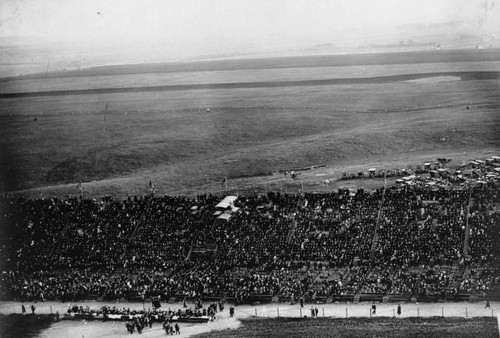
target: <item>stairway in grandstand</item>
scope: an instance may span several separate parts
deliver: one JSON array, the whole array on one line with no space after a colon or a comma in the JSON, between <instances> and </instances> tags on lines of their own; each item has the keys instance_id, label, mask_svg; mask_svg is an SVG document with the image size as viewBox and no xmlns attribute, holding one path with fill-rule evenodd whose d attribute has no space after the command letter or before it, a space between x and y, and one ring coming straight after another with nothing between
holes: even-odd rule
<instances>
[{"instance_id":1,"label":"stairway in grandstand","mask_svg":"<svg viewBox=\"0 0 500 338\"><path fill-rule=\"evenodd\" d=\"M190 258L193 250L193 244L192 246L191 244L190 249L185 259L187 262Z\"/></svg>"},{"instance_id":2,"label":"stairway in grandstand","mask_svg":"<svg viewBox=\"0 0 500 338\"><path fill-rule=\"evenodd\" d=\"M83 207L83 202L79 201L73 211L67 215L66 219L63 222L64 226L62 230L59 234L55 241L55 242L52 246L48 255L48 257L51 257L56 249L59 245L59 241L66 236L66 234L69 230L72 224L71 220L74 215L76 215L77 212L82 205Z\"/></svg>"},{"instance_id":3,"label":"stairway in grandstand","mask_svg":"<svg viewBox=\"0 0 500 338\"><path fill-rule=\"evenodd\" d=\"M465 232L463 248L463 252L464 256L468 256L469 255L470 243L469 239L470 235L472 229L470 229L469 218L470 209L473 205L474 204L474 200L471 196L471 192L469 192L469 201L466 208L465 218L466 222L465 227Z\"/></svg>"},{"instance_id":4,"label":"stairway in grandstand","mask_svg":"<svg viewBox=\"0 0 500 338\"><path fill-rule=\"evenodd\" d=\"M378 232L379 228L380 220L382 216L382 210L385 198L385 195L386 187L384 184L384 187L379 205L376 223L373 238L371 247L370 251L370 255L369 259L371 263L372 262L374 257L375 251L377 249L379 238Z\"/></svg>"},{"instance_id":5,"label":"stairway in grandstand","mask_svg":"<svg viewBox=\"0 0 500 338\"><path fill-rule=\"evenodd\" d=\"M462 281L470 276L470 268L466 268L458 266L454 264L452 268L452 273L451 280L449 288L456 288L458 289Z\"/></svg>"},{"instance_id":6,"label":"stairway in grandstand","mask_svg":"<svg viewBox=\"0 0 500 338\"><path fill-rule=\"evenodd\" d=\"M124 244L121 258L122 262L125 257L126 257L129 246L134 240L135 239L140 228L143 223L143 221L146 216L145 209L144 209L139 216L137 220L133 231L129 239L129 244L125 246Z\"/></svg>"},{"instance_id":7,"label":"stairway in grandstand","mask_svg":"<svg viewBox=\"0 0 500 338\"><path fill-rule=\"evenodd\" d=\"M294 214L291 227L287 237L287 243L289 243L290 242L297 227L297 221L295 216ZM295 210L295 214L297 214L299 209L300 204L302 200L301 195L299 195Z\"/></svg>"}]
</instances>

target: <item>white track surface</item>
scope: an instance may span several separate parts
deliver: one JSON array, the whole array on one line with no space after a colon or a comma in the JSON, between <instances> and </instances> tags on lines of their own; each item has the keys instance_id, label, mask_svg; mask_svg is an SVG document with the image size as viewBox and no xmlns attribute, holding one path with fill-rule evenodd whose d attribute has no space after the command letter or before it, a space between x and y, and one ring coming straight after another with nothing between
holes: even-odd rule
<instances>
[{"instance_id":1,"label":"white track surface","mask_svg":"<svg viewBox=\"0 0 500 338\"><path fill-rule=\"evenodd\" d=\"M490 302L491 308L485 310L485 302L472 303L463 302L459 303L402 303L402 316L396 316L397 303L377 303L377 314L373 317L427 317L440 316L444 313L444 317L482 317L497 316L497 312L500 312L500 302ZM301 313L299 304L292 305L281 303L252 306L244 305L235 308L235 318L229 318L229 304L226 304L224 311L217 314L217 319L213 322L206 324L180 324L181 335L177 337L187 337L195 334L218 330L233 329L238 327L241 323L236 319L255 316L256 310L258 317L274 318L278 316L278 310L280 317L299 317ZM54 337L58 338L69 337L73 338L80 337L116 337L131 336L127 333L124 322L76 321L61 321L54 324L42 333L41 337ZM371 303L362 303L356 304L350 303L328 304L305 304L301 315L310 317L311 305L319 309L318 317L324 317L346 318L346 308L348 317L370 317ZM57 313L64 314L72 303L51 302L35 303L37 314ZM96 309L105 305L115 306L119 308L142 309L143 303L121 303L85 301L76 304ZM0 314L21 313L21 302L0 302ZM145 328L141 337L166 337L160 324L155 323L152 328ZM170 308L174 310L182 307L181 303L175 304L162 304L162 308ZM28 313L32 313L29 309L32 303L24 303ZM151 304L145 303L146 308ZM187 305L193 307L193 303Z\"/></svg>"}]
</instances>

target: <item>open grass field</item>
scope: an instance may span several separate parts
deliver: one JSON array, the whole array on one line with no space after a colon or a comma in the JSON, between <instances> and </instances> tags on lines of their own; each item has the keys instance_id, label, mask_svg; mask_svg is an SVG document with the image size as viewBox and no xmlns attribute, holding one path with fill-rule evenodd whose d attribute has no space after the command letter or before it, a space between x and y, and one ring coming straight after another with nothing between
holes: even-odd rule
<instances>
[{"instance_id":1,"label":"open grass field","mask_svg":"<svg viewBox=\"0 0 500 338\"><path fill-rule=\"evenodd\" d=\"M498 337L498 324L496 318L477 318L465 320L461 318L408 318L404 319L394 318L353 318L349 319L315 318L302 319L296 318L256 319L245 319L241 321L243 325L234 330L219 331L201 334L195 337Z\"/></svg>"},{"instance_id":2,"label":"open grass field","mask_svg":"<svg viewBox=\"0 0 500 338\"><path fill-rule=\"evenodd\" d=\"M240 69L194 70L156 74L150 71L116 73L116 68L98 68L102 72L70 77L48 77L45 89L43 79L10 79L0 83L1 184L4 191L19 191L28 196L77 195L76 184L82 181L86 196L146 194L150 179L157 186L157 193L198 193L221 190L220 182L227 176L229 189L243 191L273 189L296 190L301 183L276 174L279 170L322 164L328 165L322 171L308 174L303 183L310 192L320 187L321 181L338 179L346 168L393 163L397 165L420 164L437 156L455 155L455 159L477 157L500 151L500 85L498 60L482 59L469 55L469 59L420 64L410 63L404 58L385 65L364 61L359 65L350 64L335 66L315 67L302 63L267 69L256 60L252 72L247 60ZM163 88L146 89L152 86L177 86L174 91ZM40 91L58 91L40 96L31 94ZM30 93L12 98L9 93ZM99 92L84 92L90 88L100 88ZM133 89L113 91L124 87Z\"/></svg>"},{"instance_id":3,"label":"open grass field","mask_svg":"<svg viewBox=\"0 0 500 338\"><path fill-rule=\"evenodd\" d=\"M69 70L46 73L38 73L6 78L6 80L19 79L38 79L70 77L86 77L106 75L119 76L126 74L152 74L185 72L224 71L293 68L343 67L363 65L364 66L414 64L461 62L478 62L499 61L498 49L475 50L471 49L461 49L457 50L435 50L389 53L336 54L332 55L316 55L260 58L244 58L225 60L216 60L185 62L155 63L147 64L117 65L85 68L81 70Z\"/></svg>"}]
</instances>

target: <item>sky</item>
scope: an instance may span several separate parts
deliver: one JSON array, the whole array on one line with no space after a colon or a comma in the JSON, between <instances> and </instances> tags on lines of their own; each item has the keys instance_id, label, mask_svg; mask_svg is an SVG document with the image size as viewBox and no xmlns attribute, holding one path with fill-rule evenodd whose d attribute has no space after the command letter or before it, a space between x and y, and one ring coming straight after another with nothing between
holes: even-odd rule
<instances>
[{"instance_id":1,"label":"sky","mask_svg":"<svg viewBox=\"0 0 500 338\"><path fill-rule=\"evenodd\" d=\"M0 2L0 36L35 36L48 41L78 41L84 43L98 42L137 43L155 42L160 43L174 43L188 40L195 43L209 41L241 41L279 38L287 40L324 40L334 34L353 29L361 34L380 29L389 29L404 24L419 23L423 24L442 23L457 20L473 20L481 14L481 0L293 0L143 0L139 1L123 0L6 0Z\"/></svg>"},{"instance_id":2,"label":"sky","mask_svg":"<svg viewBox=\"0 0 500 338\"><path fill-rule=\"evenodd\" d=\"M344 52L343 48L356 48L364 45L393 43L412 38L402 29L401 25L421 25L412 30L419 32L422 26L432 27L424 34L434 34L433 25L453 22L467 25L477 32L477 22L484 11L482 5L486 1L498 14L500 0L0 0L0 47L33 43L51 50L46 53L25 49L19 52L11 49L2 54L4 63L45 64L50 57L52 67L69 68L118 63L176 61L210 58L221 58L254 55L289 55L309 50L317 50L317 46L332 45L335 52ZM17 75L20 71L4 67L8 71ZM431 35L426 42L438 42ZM448 27L440 32L448 36Z\"/></svg>"}]
</instances>

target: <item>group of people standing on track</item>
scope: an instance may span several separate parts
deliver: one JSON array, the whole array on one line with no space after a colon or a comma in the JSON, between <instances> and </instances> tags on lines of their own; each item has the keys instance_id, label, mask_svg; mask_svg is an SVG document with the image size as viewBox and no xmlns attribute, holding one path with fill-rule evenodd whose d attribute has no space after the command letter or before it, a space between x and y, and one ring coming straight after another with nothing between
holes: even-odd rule
<instances>
[{"instance_id":1,"label":"group of people standing on track","mask_svg":"<svg viewBox=\"0 0 500 338\"><path fill-rule=\"evenodd\" d=\"M125 325L128 332L132 335L137 329L138 334L142 334L143 329L148 326L152 329L152 320L148 319L148 317L135 317L133 320L127 321ZM173 324L168 318L162 325L163 329L167 335L172 335L176 334L180 334L180 328L178 323Z\"/></svg>"},{"instance_id":2,"label":"group of people standing on track","mask_svg":"<svg viewBox=\"0 0 500 338\"><path fill-rule=\"evenodd\" d=\"M169 335L174 335L174 331L176 335L179 334L180 334L180 328L177 322L175 325L169 321L168 320L163 323L163 329L164 329L166 334Z\"/></svg>"}]
</instances>

